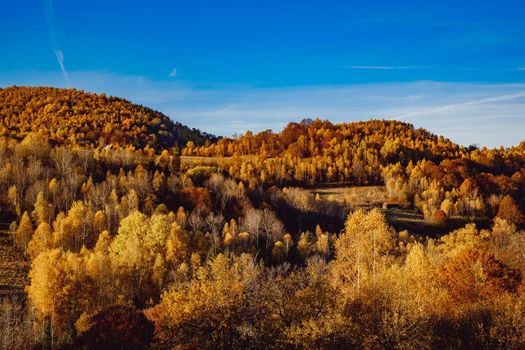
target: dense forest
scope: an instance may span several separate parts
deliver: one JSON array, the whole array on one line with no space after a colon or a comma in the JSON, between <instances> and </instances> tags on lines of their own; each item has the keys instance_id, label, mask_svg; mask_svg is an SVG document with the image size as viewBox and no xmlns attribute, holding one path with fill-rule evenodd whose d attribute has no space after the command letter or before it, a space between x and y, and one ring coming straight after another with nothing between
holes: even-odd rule
<instances>
[{"instance_id":1,"label":"dense forest","mask_svg":"<svg viewBox=\"0 0 525 350\"><path fill-rule=\"evenodd\" d=\"M9 224L8 234L21 257L30 264L27 287L18 294L4 296L0 305L0 349L235 349L239 348L306 349L519 349L525 347L525 215L525 142L513 148L483 149L462 146L403 122L378 120L340 124L319 120L291 123L279 133L268 131L222 139L174 123L161 114L116 98L63 89L13 87L0 90L0 207ZM372 186L384 192L384 204L361 205L346 193L343 202L319 195L316 188L367 188ZM412 229L395 230L390 217L407 213L444 234Z\"/></svg>"},{"instance_id":2,"label":"dense forest","mask_svg":"<svg viewBox=\"0 0 525 350\"><path fill-rule=\"evenodd\" d=\"M199 146L216 139L213 136L174 122L161 113L145 107L130 103L124 99L93 94L73 89L61 89L45 87L10 87L0 89L0 136L19 138L31 131L36 131L45 136L54 144L84 145L98 147L108 145L133 146L139 148L152 147L158 150L175 146L183 146L190 141Z\"/></svg>"},{"instance_id":3,"label":"dense forest","mask_svg":"<svg viewBox=\"0 0 525 350\"><path fill-rule=\"evenodd\" d=\"M523 219L514 209L519 205L521 212L525 206L525 143L510 149L479 149L473 146L467 148L456 145L449 140L402 122L377 120L335 125L327 121L315 120L305 120L300 123L290 123L280 134L267 131L254 135L250 132L233 139L224 138L213 144L195 147L190 141L180 154L207 157L216 157L218 166L233 177L247 183L252 187L259 185L298 186L339 185L385 185L390 199L406 207L415 207L427 217L446 217L495 218L504 198L504 207L512 207L498 213L520 225Z\"/></svg>"}]
</instances>

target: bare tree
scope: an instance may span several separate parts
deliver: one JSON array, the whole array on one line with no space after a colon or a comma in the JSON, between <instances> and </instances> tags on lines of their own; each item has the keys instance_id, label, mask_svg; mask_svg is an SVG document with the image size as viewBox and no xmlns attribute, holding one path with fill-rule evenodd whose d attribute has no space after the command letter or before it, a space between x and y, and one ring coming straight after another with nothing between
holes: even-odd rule
<instances>
[{"instance_id":1,"label":"bare tree","mask_svg":"<svg viewBox=\"0 0 525 350\"><path fill-rule=\"evenodd\" d=\"M60 178L65 179L69 173L72 173L71 169L74 168L74 163L75 157L71 150L66 147L62 146L63 147L58 147L54 148L51 152L51 158L60 177Z\"/></svg>"},{"instance_id":2,"label":"bare tree","mask_svg":"<svg viewBox=\"0 0 525 350\"><path fill-rule=\"evenodd\" d=\"M219 246L219 233L224 221L224 217L220 214L216 214L213 212L211 212L206 216L205 221L206 225L207 225L212 236L212 243L215 247Z\"/></svg>"},{"instance_id":3,"label":"bare tree","mask_svg":"<svg viewBox=\"0 0 525 350\"><path fill-rule=\"evenodd\" d=\"M110 185L104 180L102 183L96 184L86 192L85 197L86 202L93 208L97 210L103 209L108 200L110 194L112 189Z\"/></svg>"},{"instance_id":4,"label":"bare tree","mask_svg":"<svg viewBox=\"0 0 525 350\"><path fill-rule=\"evenodd\" d=\"M222 175L218 174L213 174L207 182L207 187L215 194L216 204L219 208L222 211L232 199L240 199L244 196L238 185L234 180L230 179L225 179Z\"/></svg>"},{"instance_id":5,"label":"bare tree","mask_svg":"<svg viewBox=\"0 0 525 350\"><path fill-rule=\"evenodd\" d=\"M203 220L200 208L196 208L196 209L192 211L188 217L187 221L187 225L190 227L193 232L197 232L198 231L202 228L203 224Z\"/></svg>"},{"instance_id":6,"label":"bare tree","mask_svg":"<svg viewBox=\"0 0 525 350\"><path fill-rule=\"evenodd\" d=\"M284 234L284 226L282 222L278 219L274 212L268 209L264 209L262 212L262 216L261 225L262 230L266 235L266 248L270 247L275 241L281 240Z\"/></svg>"},{"instance_id":7,"label":"bare tree","mask_svg":"<svg viewBox=\"0 0 525 350\"><path fill-rule=\"evenodd\" d=\"M299 210L302 214L312 209L312 203L314 199L312 194L305 190L298 188L293 187L286 190L286 195L288 200L291 205L295 208Z\"/></svg>"},{"instance_id":8,"label":"bare tree","mask_svg":"<svg viewBox=\"0 0 525 350\"><path fill-rule=\"evenodd\" d=\"M89 174L93 168L94 164L94 160L93 155L95 153L91 150L85 149L81 149L77 151L77 156L79 163L83 170L84 174Z\"/></svg>"},{"instance_id":9,"label":"bare tree","mask_svg":"<svg viewBox=\"0 0 525 350\"><path fill-rule=\"evenodd\" d=\"M34 326L34 315L26 308L24 306L22 302L4 300L0 304L0 350L15 349L34 348L37 338L36 330Z\"/></svg>"},{"instance_id":10,"label":"bare tree","mask_svg":"<svg viewBox=\"0 0 525 350\"><path fill-rule=\"evenodd\" d=\"M246 211L241 223L243 230L248 231L252 237L255 236L256 244L258 244L259 240L259 234L261 233L262 219L262 211L254 208L251 208Z\"/></svg>"}]
</instances>

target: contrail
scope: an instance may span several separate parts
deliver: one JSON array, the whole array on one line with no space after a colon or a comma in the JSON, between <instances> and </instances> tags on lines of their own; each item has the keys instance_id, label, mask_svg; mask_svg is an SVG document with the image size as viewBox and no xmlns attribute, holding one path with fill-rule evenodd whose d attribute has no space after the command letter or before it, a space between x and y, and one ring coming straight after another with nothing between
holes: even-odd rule
<instances>
[{"instance_id":1,"label":"contrail","mask_svg":"<svg viewBox=\"0 0 525 350\"><path fill-rule=\"evenodd\" d=\"M53 5L53 0L44 0L44 6L47 25L52 48L55 54L56 58L61 70L66 86L69 87L70 85L69 76L64 63L64 57L63 53L59 48L56 30L54 14Z\"/></svg>"},{"instance_id":2,"label":"contrail","mask_svg":"<svg viewBox=\"0 0 525 350\"><path fill-rule=\"evenodd\" d=\"M345 68L363 70L409 70L424 69L427 67L419 66L388 66L380 65L376 66L366 65L352 65L348 66L344 66Z\"/></svg>"},{"instance_id":3,"label":"contrail","mask_svg":"<svg viewBox=\"0 0 525 350\"><path fill-rule=\"evenodd\" d=\"M398 119L406 119L412 117L418 116L422 116L426 114L430 114L438 112L449 111L459 107L464 107L478 105L495 102L505 101L525 97L525 91L523 91L513 94L503 95L491 97L486 98L472 101L468 101L454 104L451 104L435 108L422 111L409 113L404 115L398 116Z\"/></svg>"}]
</instances>

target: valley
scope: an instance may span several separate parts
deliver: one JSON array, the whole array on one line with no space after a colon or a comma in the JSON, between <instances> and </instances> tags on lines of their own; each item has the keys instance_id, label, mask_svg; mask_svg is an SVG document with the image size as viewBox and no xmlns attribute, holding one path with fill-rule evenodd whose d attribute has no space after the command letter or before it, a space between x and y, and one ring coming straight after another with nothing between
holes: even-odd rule
<instances>
[{"instance_id":1,"label":"valley","mask_svg":"<svg viewBox=\"0 0 525 350\"><path fill-rule=\"evenodd\" d=\"M97 348L101 344L110 349L124 345L137 349L154 348L266 348L375 348L369 344L397 344L387 348L419 348L422 343L432 348L458 348L466 342L482 349L503 337L513 344L522 344L514 337L525 318L521 311L523 300L522 273L525 269L525 142L513 147L493 149L466 147L404 122L388 120L336 123L321 119L291 122L279 132L244 133L233 138L218 137L175 123L161 113L119 98L68 89L13 87L0 90L0 298L0 337L4 348Z\"/></svg>"}]
</instances>

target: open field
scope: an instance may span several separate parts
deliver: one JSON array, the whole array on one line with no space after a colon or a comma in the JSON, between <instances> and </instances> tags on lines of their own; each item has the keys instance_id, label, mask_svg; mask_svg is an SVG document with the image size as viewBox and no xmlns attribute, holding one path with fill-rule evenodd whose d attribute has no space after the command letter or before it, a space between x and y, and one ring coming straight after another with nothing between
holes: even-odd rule
<instances>
[{"instance_id":1,"label":"open field","mask_svg":"<svg viewBox=\"0 0 525 350\"><path fill-rule=\"evenodd\" d=\"M181 156L181 162L182 164L193 165L197 164L202 165L214 165L220 162L224 162L229 160L232 158L230 157L211 157L189 156Z\"/></svg>"},{"instance_id":2,"label":"open field","mask_svg":"<svg viewBox=\"0 0 525 350\"><path fill-rule=\"evenodd\" d=\"M423 215L413 210L393 208L391 209L382 209L389 224L399 232L400 231L406 230L413 234L421 236L426 236L435 238L439 237L464 226L471 221L466 218L456 217L450 218L442 223L431 222L424 219ZM476 220L474 222L478 228L490 228L490 222L487 220Z\"/></svg>"},{"instance_id":3,"label":"open field","mask_svg":"<svg viewBox=\"0 0 525 350\"><path fill-rule=\"evenodd\" d=\"M413 234L421 236L438 237L461 227L470 222L467 218L451 218L443 223L430 222L424 219L423 215L415 210L398 208L391 208L387 209L381 209L390 225L398 231L406 230ZM318 194L322 200L334 201L344 206L350 210L357 208L371 208L376 207L381 208L383 203L387 200L385 186L351 186L337 187L323 187L308 189L308 191L314 195ZM478 228L489 228L491 223L484 220L475 221Z\"/></svg>"},{"instance_id":4,"label":"open field","mask_svg":"<svg viewBox=\"0 0 525 350\"><path fill-rule=\"evenodd\" d=\"M356 207L373 207L380 206L386 199L386 192L384 186L346 186L344 187L321 187L309 189L307 190L314 195L319 194L320 198L326 200L334 201L340 204L351 208Z\"/></svg>"}]
</instances>

